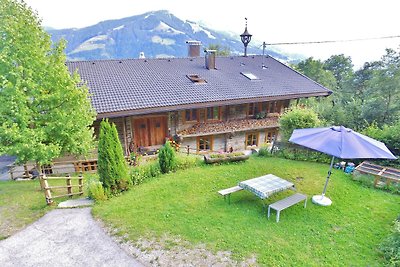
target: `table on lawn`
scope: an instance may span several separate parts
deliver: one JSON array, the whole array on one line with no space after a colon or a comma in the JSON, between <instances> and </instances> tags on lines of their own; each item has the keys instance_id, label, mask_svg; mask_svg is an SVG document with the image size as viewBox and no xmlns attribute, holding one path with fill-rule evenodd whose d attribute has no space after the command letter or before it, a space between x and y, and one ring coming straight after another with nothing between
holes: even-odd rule
<instances>
[{"instance_id":1,"label":"table on lawn","mask_svg":"<svg viewBox=\"0 0 400 267\"><path fill-rule=\"evenodd\" d=\"M264 200L273 194L288 189L295 189L294 184L286 180L276 176L272 174L268 174L263 176L243 181L237 185L242 188L251 192L260 198Z\"/></svg>"}]
</instances>

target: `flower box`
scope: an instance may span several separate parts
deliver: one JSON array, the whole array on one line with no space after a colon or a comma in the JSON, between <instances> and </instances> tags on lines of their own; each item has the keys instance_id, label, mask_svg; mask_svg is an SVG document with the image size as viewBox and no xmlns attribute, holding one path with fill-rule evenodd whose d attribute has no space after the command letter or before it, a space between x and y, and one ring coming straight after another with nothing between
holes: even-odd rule
<instances>
[{"instance_id":1,"label":"flower box","mask_svg":"<svg viewBox=\"0 0 400 267\"><path fill-rule=\"evenodd\" d=\"M242 161L246 160L251 156L249 155L245 155L244 153L240 152L237 152L233 153L223 153L209 154L204 156L204 161L208 164L218 163L223 162L229 162Z\"/></svg>"}]
</instances>

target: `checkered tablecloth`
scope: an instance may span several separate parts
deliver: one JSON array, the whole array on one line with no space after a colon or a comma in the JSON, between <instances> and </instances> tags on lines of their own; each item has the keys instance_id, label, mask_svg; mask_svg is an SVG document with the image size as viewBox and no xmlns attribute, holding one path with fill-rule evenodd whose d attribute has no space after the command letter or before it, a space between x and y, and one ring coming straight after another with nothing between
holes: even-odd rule
<instances>
[{"instance_id":1,"label":"checkered tablecloth","mask_svg":"<svg viewBox=\"0 0 400 267\"><path fill-rule=\"evenodd\" d=\"M262 199L268 198L271 195L277 192L285 190L290 188L294 188L294 184L288 181L274 175L270 174L263 176L243 181L239 183L240 187L249 191L253 193L257 196Z\"/></svg>"}]
</instances>

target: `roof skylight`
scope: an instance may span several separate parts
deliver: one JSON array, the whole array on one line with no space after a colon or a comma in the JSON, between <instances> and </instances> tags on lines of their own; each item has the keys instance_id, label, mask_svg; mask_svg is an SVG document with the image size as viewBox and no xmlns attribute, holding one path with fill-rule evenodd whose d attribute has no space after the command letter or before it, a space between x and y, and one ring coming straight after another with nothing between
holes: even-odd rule
<instances>
[{"instance_id":1,"label":"roof skylight","mask_svg":"<svg viewBox=\"0 0 400 267\"><path fill-rule=\"evenodd\" d=\"M247 78L251 80L259 80L259 78L257 76L250 72L241 72L242 76L243 75Z\"/></svg>"},{"instance_id":2,"label":"roof skylight","mask_svg":"<svg viewBox=\"0 0 400 267\"><path fill-rule=\"evenodd\" d=\"M207 83L207 81L203 78L201 77L197 74L190 74L186 76L194 83L200 84Z\"/></svg>"}]
</instances>

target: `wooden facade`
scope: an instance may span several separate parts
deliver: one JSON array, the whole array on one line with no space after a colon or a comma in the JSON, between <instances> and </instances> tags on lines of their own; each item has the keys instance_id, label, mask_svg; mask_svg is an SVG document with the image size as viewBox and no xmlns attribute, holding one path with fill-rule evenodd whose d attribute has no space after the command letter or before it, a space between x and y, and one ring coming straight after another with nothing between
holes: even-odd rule
<instances>
[{"instance_id":1,"label":"wooden facade","mask_svg":"<svg viewBox=\"0 0 400 267\"><path fill-rule=\"evenodd\" d=\"M278 135L278 116L289 106L290 100L276 101L244 104L225 106L209 107L197 109L190 109L145 115L110 118L109 121L116 124L120 139L126 155L128 155L133 151L145 151L159 148L165 141L168 138L178 137L181 141L181 146L186 149L188 145L192 153L199 153L215 151L237 151L256 148L264 144L271 143ZM95 132L98 133L99 120L95 122Z\"/></svg>"}]
</instances>

